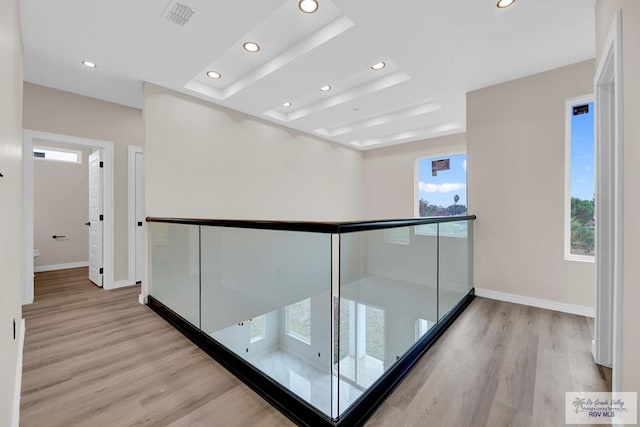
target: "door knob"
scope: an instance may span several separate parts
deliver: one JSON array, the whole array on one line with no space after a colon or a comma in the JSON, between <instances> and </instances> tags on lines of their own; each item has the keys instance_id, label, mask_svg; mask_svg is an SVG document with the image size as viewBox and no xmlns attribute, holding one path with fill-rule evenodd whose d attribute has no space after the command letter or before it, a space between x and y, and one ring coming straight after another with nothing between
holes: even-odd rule
<instances>
[{"instance_id":1,"label":"door knob","mask_svg":"<svg viewBox=\"0 0 640 427\"><path fill-rule=\"evenodd\" d=\"M85 222L84 225L89 226L91 225L90 220L89 222Z\"/></svg>"}]
</instances>

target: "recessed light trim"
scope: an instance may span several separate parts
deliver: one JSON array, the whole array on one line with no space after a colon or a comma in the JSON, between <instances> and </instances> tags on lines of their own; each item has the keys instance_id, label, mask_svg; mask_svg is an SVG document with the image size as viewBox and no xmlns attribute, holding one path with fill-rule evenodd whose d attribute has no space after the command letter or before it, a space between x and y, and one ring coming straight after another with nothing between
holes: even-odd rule
<instances>
[{"instance_id":1,"label":"recessed light trim","mask_svg":"<svg viewBox=\"0 0 640 427\"><path fill-rule=\"evenodd\" d=\"M501 9L503 9L512 6L515 2L515 0L499 0L497 4L497 7Z\"/></svg>"},{"instance_id":2,"label":"recessed light trim","mask_svg":"<svg viewBox=\"0 0 640 427\"><path fill-rule=\"evenodd\" d=\"M285 102L281 105L284 107L291 107L292 105L292 103L290 102Z\"/></svg>"},{"instance_id":3,"label":"recessed light trim","mask_svg":"<svg viewBox=\"0 0 640 427\"><path fill-rule=\"evenodd\" d=\"M219 79L223 76L221 74L215 71L211 70L206 73L207 76L213 79Z\"/></svg>"},{"instance_id":4,"label":"recessed light trim","mask_svg":"<svg viewBox=\"0 0 640 427\"><path fill-rule=\"evenodd\" d=\"M247 52L254 53L258 52L260 50L260 46L255 42L245 42L243 45L243 47Z\"/></svg>"},{"instance_id":5,"label":"recessed light trim","mask_svg":"<svg viewBox=\"0 0 640 427\"><path fill-rule=\"evenodd\" d=\"M371 69L374 70L379 70L383 69L386 65L386 63L384 62L379 62L371 66Z\"/></svg>"},{"instance_id":6,"label":"recessed light trim","mask_svg":"<svg viewBox=\"0 0 640 427\"><path fill-rule=\"evenodd\" d=\"M89 68L97 68L97 65L94 63L93 62L84 60L82 63L83 65Z\"/></svg>"},{"instance_id":7,"label":"recessed light trim","mask_svg":"<svg viewBox=\"0 0 640 427\"><path fill-rule=\"evenodd\" d=\"M324 92L331 90L331 86L329 85L325 85L321 87L320 86L320 90Z\"/></svg>"},{"instance_id":8,"label":"recessed light trim","mask_svg":"<svg viewBox=\"0 0 640 427\"><path fill-rule=\"evenodd\" d=\"M319 7L317 0L300 0L298 4L300 10L305 13L313 13L317 11Z\"/></svg>"}]
</instances>

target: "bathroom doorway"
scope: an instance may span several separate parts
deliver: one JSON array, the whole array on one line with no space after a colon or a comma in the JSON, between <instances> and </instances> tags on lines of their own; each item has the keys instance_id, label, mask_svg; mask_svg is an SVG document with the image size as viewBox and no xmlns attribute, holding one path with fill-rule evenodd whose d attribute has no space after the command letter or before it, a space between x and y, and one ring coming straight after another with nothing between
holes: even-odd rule
<instances>
[{"instance_id":1,"label":"bathroom doorway","mask_svg":"<svg viewBox=\"0 0 640 427\"><path fill-rule=\"evenodd\" d=\"M23 149L24 177L24 222L23 227L24 247L24 265L23 304L34 303L34 258L37 253L34 249L34 234L38 234L39 247L35 248L48 261L41 271L80 267L89 267L89 278L94 284L108 288L113 284L113 255L114 225L113 188L113 143L44 132L25 130ZM76 180L85 180L81 182L68 183L78 188L69 188L59 184L48 185L46 189L34 188L35 161L51 160L51 166L57 166L54 162L66 162L85 174L83 178L78 178L82 174L75 174ZM66 193L67 197L73 198L75 207L71 205L60 220L69 222L59 230L52 229L34 231L35 219L46 224L48 213L46 207L39 206L37 213L34 204L34 197L38 196L38 201L44 203L48 201L55 204L57 195ZM61 262L56 249L63 247L67 250L75 250L82 261L69 263ZM38 165L39 174L43 169L44 162ZM84 195L74 194L85 191ZM74 230L70 234L65 230Z\"/></svg>"}]
</instances>

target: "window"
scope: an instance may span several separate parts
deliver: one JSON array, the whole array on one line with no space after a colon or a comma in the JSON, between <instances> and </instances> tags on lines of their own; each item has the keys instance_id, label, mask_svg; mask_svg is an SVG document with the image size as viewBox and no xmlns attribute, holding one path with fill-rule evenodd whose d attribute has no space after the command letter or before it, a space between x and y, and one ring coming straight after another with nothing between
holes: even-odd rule
<instances>
[{"instance_id":1,"label":"window","mask_svg":"<svg viewBox=\"0 0 640 427\"><path fill-rule=\"evenodd\" d=\"M351 380L356 384L365 388L374 383L384 371L385 349L385 321L384 310L373 306L346 299L340 298L340 338L339 359L340 377Z\"/></svg>"},{"instance_id":2,"label":"window","mask_svg":"<svg viewBox=\"0 0 640 427\"><path fill-rule=\"evenodd\" d=\"M425 334L434 326L435 326L436 322L435 322L420 318L418 318L416 322L416 341L418 340Z\"/></svg>"},{"instance_id":3,"label":"window","mask_svg":"<svg viewBox=\"0 0 640 427\"><path fill-rule=\"evenodd\" d=\"M385 242L389 243L405 245L410 245L410 227L400 227L398 228L392 228L384 230L384 234Z\"/></svg>"},{"instance_id":4,"label":"window","mask_svg":"<svg viewBox=\"0 0 640 427\"><path fill-rule=\"evenodd\" d=\"M266 323L265 314L257 317L250 319L250 343L254 343L259 341L264 338L265 338L266 334Z\"/></svg>"},{"instance_id":5,"label":"window","mask_svg":"<svg viewBox=\"0 0 640 427\"><path fill-rule=\"evenodd\" d=\"M34 147L33 151L33 155L34 159L53 161L61 162L74 163L81 163L81 151L59 149L40 147Z\"/></svg>"},{"instance_id":6,"label":"window","mask_svg":"<svg viewBox=\"0 0 640 427\"><path fill-rule=\"evenodd\" d=\"M417 163L417 175L418 179L417 188L417 200L416 213L421 217L467 215L467 194L466 187L467 177L466 170L467 162L465 154L447 156L419 159ZM440 234L456 236L460 235L467 236L467 222L457 222L439 224ZM416 227L416 234L423 235L436 235L436 225L425 225Z\"/></svg>"},{"instance_id":7,"label":"window","mask_svg":"<svg viewBox=\"0 0 640 427\"><path fill-rule=\"evenodd\" d=\"M595 228L594 214L595 190L594 159L595 150L594 143L594 104L592 96L570 101L567 104L566 178L565 237L565 248L566 258L572 260L593 261Z\"/></svg>"},{"instance_id":8,"label":"window","mask_svg":"<svg viewBox=\"0 0 640 427\"><path fill-rule=\"evenodd\" d=\"M311 299L309 298L287 306L285 307L286 328L286 333L290 336L305 343L310 345L311 341Z\"/></svg>"}]
</instances>

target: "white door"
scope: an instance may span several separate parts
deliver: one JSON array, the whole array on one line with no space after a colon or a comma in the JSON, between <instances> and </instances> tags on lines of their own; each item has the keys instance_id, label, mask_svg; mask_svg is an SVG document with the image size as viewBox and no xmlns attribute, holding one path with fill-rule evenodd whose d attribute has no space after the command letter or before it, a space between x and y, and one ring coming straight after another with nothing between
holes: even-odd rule
<instances>
[{"instance_id":1,"label":"white door","mask_svg":"<svg viewBox=\"0 0 640 427\"><path fill-rule=\"evenodd\" d=\"M89 237L89 279L95 284L99 286L103 286L103 196L102 198L103 183L102 154L101 150L97 150L89 156L89 220L90 224Z\"/></svg>"},{"instance_id":2,"label":"white door","mask_svg":"<svg viewBox=\"0 0 640 427\"><path fill-rule=\"evenodd\" d=\"M144 219L143 196L143 160L142 153L138 152L135 155L135 219L136 223L135 232L135 280L137 284L142 282L144 264L143 266L143 250L142 237Z\"/></svg>"}]
</instances>

